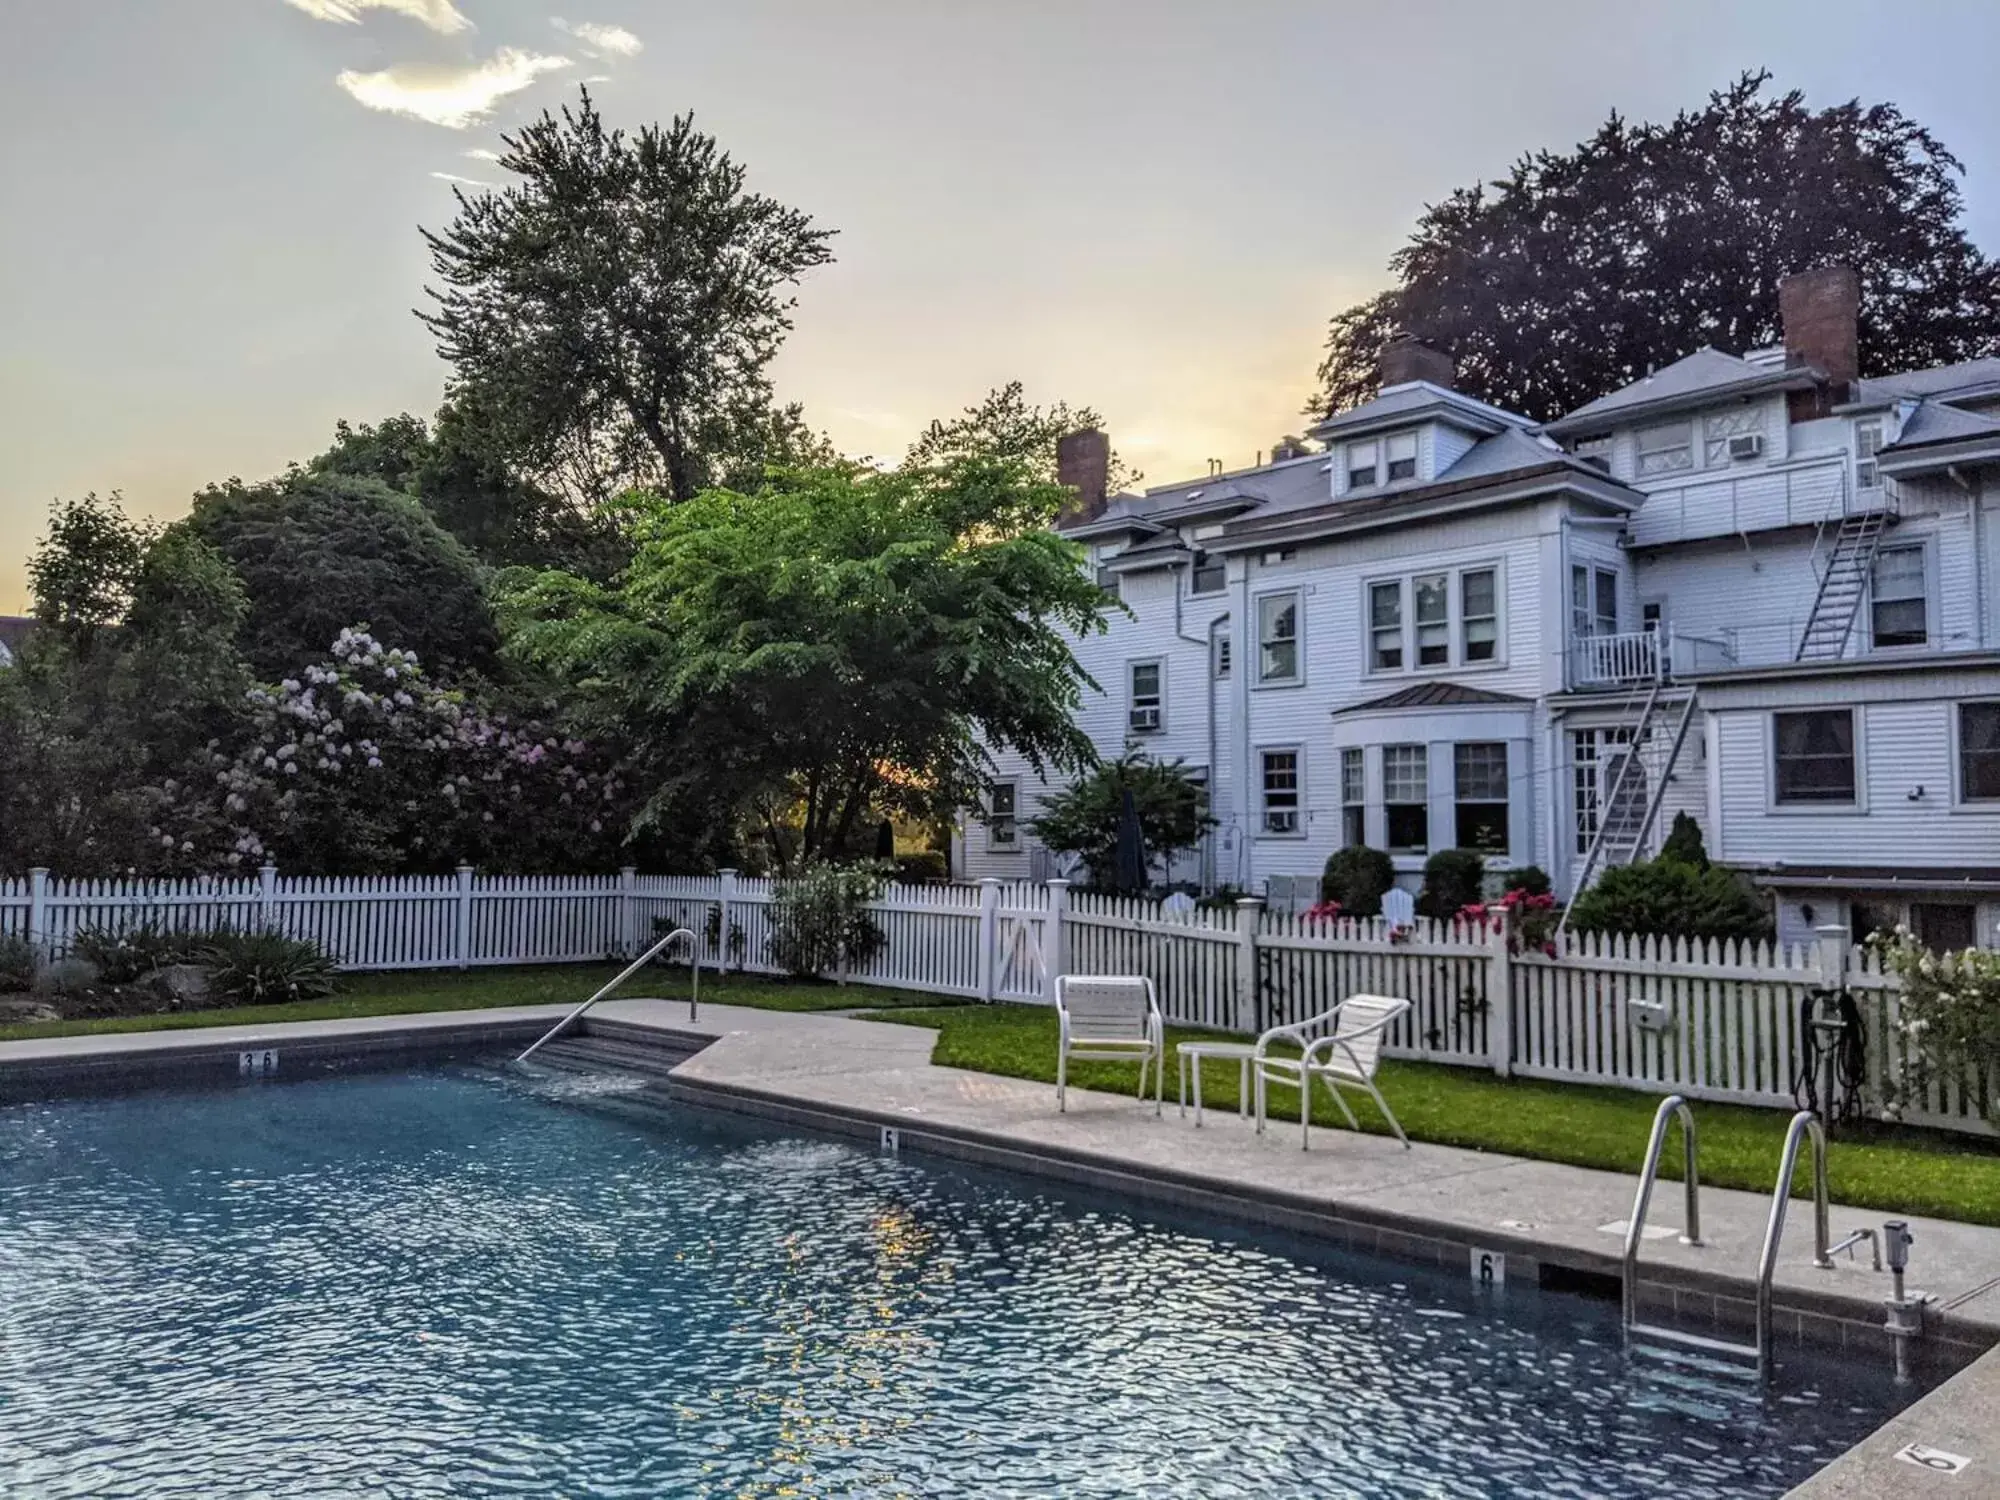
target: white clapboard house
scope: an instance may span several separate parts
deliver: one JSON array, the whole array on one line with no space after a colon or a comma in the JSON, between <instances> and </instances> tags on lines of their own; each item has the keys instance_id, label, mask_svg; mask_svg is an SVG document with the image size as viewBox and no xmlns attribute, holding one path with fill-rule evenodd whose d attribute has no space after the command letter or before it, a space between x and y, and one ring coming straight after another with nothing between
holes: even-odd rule
<instances>
[{"instance_id":1,"label":"white clapboard house","mask_svg":"<svg viewBox=\"0 0 2000 1500\"><path fill-rule=\"evenodd\" d=\"M1104 495L1102 434L1077 434L1062 454L1079 502L1060 525L1127 609L1077 649L1101 689L1084 708L1084 727L1107 757L1134 745L1206 777L1216 828L1200 850L1176 862L1173 879L1257 891L1289 905L1306 899L1329 852L1350 842L1388 850L1412 887L1429 851L1478 847L1494 869L1538 863L1565 893L1656 847L1679 810L1700 821L1712 857L1753 872L1778 893L1781 937L1801 941L1816 924L1909 921L1939 944L2000 941L2000 359L1870 378L1858 372L1855 273L1828 266L1782 284L1783 345L1737 355L1706 348L1542 427L1453 391L1449 357L1407 340L1388 350L1376 399L1327 420L1256 468L1114 497ZM966 816L955 868L969 877L1040 878L1068 872L1034 841L1031 825L1047 786L1003 756L991 804Z\"/></svg>"}]
</instances>

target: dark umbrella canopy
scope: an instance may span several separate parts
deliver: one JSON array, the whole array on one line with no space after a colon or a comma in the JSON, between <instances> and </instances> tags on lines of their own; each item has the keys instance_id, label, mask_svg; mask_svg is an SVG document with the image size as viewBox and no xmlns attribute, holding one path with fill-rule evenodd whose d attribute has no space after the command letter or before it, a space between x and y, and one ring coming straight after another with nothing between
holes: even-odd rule
<instances>
[{"instance_id":1,"label":"dark umbrella canopy","mask_svg":"<svg viewBox=\"0 0 2000 1500\"><path fill-rule=\"evenodd\" d=\"M1128 788L1123 794L1114 861L1114 882L1119 894L1140 894L1147 884L1147 862L1143 836L1134 793Z\"/></svg>"}]
</instances>

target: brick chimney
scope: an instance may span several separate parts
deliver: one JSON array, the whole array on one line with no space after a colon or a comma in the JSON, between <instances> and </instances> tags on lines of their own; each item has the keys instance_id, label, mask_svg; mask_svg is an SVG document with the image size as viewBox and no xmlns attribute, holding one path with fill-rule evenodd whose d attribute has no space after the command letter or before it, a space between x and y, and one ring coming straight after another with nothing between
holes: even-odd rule
<instances>
[{"instance_id":1,"label":"brick chimney","mask_svg":"<svg viewBox=\"0 0 2000 1500\"><path fill-rule=\"evenodd\" d=\"M1080 522L1094 520L1104 512L1108 500L1109 440L1102 431L1092 428L1069 433L1059 438L1057 448L1057 481L1074 492L1074 497L1057 517L1061 521Z\"/></svg>"},{"instance_id":2,"label":"brick chimney","mask_svg":"<svg viewBox=\"0 0 2000 1500\"><path fill-rule=\"evenodd\" d=\"M1858 377L1858 325L1860 286L1857 270L1847 265L1829 265L1786 276L1779 281L1780 320L1785 351L1789 361L1813 365L1827 376L1833 390L1831 399L1838 400Z\"/></svg>"},{"instance_id":3,"label":"brick chimney","mask_svg":"<svg viewBox=\"0 0 2000 1500\"><path fill-rule=\"evenodd\" d=\"M1449 356L1412 336L1404 335L1392 339L1383 349L1378 363L1379 383L1384 388L1420 380L1448 389L1453 388L1455 380L1455 364Z\"/></svg>"}]
</instances>

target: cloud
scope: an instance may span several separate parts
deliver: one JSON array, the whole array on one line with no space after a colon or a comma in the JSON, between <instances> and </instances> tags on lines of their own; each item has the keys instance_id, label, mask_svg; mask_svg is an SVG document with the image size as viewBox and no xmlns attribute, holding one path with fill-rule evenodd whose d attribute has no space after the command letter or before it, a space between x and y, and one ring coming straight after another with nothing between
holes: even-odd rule
<instances>
[{"instance_id":1,"label":"cloud","mask_svg":"<svg viewBox=\"0 0 2000 1500\"><path fill-rule=\"evenodd\" d=\"M571 66L571 59L502 48L488 61L467 67L449 68L403 65L372 73L342 72L335 81L363 107L406 116L452 129L464 129L486 118L500 99L529 87L543 73Z\"/></svg>"},{"instance_id":2,"label":"cloud","mask_svg":"<svg viewBox=\"0 0 2000 1500\"><path fill-rule=\"evenodd\" d=\"M469 159L496 163L501 160L500 154L487 148L473 148L462 153Z\"/></svg>"},{"instance_id":3,"label":"cloud","mask_svg":"<svg viewBox=\"0 0 2000 1500\"><path fill-rule=\"evenodd\" d=\"M433 171L429 174L435 179L449 183L467 185L490 189L497 185L487 181L458 175L441 171Z\"/></svg>"},{"instance_id":4,"label":"cloud","mask_svg":"<svg viewBox=\"0 0 2000 1500\"><path fill-rule=\"evenodd\" d=\"M364 10L381 9L403 15L441 34L452 34L470 29L472 22L456 8L452 0L286 0L290 4L317 20L357 25Z\"/></svg>"},{"instance_id":5,"label":"cloud","mask_svg":"<svg viewBox=\"0 0 2000 1500\"><path fill-rule=\"evenodd\" d=\"M593 55L604 54L621 57L630 57L640 53L644 44L635 34L619 26L588 22L574 23L554 17L552 24L578 41L586 51Z\"/></svg>"}]
</instances>

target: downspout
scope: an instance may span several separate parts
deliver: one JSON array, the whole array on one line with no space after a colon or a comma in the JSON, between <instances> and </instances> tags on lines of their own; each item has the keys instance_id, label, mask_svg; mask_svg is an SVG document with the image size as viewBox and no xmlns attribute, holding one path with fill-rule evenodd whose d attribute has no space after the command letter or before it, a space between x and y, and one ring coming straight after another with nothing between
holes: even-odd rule
<instances>
[{"instance_id":1,"label":"downspout","mask_svg":"<svg viewBox=\"0 0 2000 1500\"><path fill-rule=\"evenodd\" d=\"M1975 646L1986 647L1992 638L1993 632L1989 609L1989 584L1984 532L1983 503L1983 480L1971 481L1957 465L1950 465L1946 471L1967 496L1971 512L1971 539L1974 573L1974 596L1977 634Z\"/></svg>"},{"instance_id":2,"label":"downspout","mask_svg":"<svg viewBox=\"0 0 2000 1500\"><path fill-rule=\"evenodd\" d=\"M1204 645L1205 713L1205 730L1211 815L1215 813L1217 788L1220 782L1215 704L1216 630L1230 621L1230 612L1226 610L1209 621L1204 638L1189 637L1184 631L1182 595L1178 576L1175 591L1176 613L1175 635L1177 639ZM1210 830L1204 855L1203 884L1208 889L1214 888L1214 830ZM1191 557L1185 567L1191 585L1193 562ZM1232 659L1232 678L1236 665Z\"/></svg>"}]
</instances>

